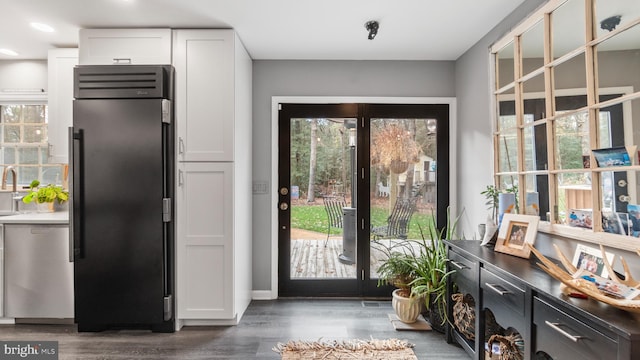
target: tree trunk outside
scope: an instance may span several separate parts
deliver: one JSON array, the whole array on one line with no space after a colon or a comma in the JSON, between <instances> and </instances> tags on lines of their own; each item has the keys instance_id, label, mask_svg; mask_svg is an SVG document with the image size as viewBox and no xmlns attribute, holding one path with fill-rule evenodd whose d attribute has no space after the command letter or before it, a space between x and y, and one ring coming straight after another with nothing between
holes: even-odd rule
<instances>
[{"instance_id":1,"label":"tree trunk outside","mask_svg":"<svg viewBox=\"0 0 640 360\"><path fill-rule=\"evenodd\" d=\"M307 202L311 203L315 201L315 178L317 158L317 119L312 119L311 125L310 142L310 153L309 178L307 198Z\"/></svg>"}]
</instances>

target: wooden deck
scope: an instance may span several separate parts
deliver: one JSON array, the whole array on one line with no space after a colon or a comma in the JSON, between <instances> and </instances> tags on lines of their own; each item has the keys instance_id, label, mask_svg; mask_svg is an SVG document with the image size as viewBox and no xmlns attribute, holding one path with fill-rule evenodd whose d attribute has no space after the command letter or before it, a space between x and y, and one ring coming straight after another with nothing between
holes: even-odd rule
<instances>
[{"instance_id":1,"label":"wooden deck","mask_svg":"<svg viewBox=\"0 0 640 360\"><path fill-rule=\"evenodd\" d=\"M291 239L291 271L290 275L291 279L356 278L356 264L349 265L341 263L338 259L339 255L343 252L341 237L330 237L325 248L325 235L319 239ZM383 253L372 247L370 261L372 269L371 278L377 278L377 264L383 261L386 257ZM395 240L384 240L382 241L389 242Z\"/></svg>"}]
</instances>

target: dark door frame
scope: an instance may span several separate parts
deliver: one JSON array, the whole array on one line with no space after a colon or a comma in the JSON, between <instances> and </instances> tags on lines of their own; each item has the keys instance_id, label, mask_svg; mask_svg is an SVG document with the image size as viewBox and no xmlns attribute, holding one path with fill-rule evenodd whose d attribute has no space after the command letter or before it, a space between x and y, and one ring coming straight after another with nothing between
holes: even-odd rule
<instances>
[{"instance_id":1,"label":"dark door frame","mask_svg":"<svg viewBox=\"0 0 640 360\"><path fill-rule=\"evenodd\" d=\"M279 164L278 153L279 145L278 141L279 133L278 123L279 115L279 104L285 103L294 104L332 104L349 103L386 105L393 104L417 105L421 104L434 105L448 105L448 122L446 132L448 138L448 149L444 149L449 159L454 159L457 147L455 134L456 130L456 120L455 116L456 104L455 98L449 97L427 98L428 97L398 98L363 97L299 97L273 96L272 101L272 152L271 207L271 288L268 296L265 291L255 295L264 298L278 299L279 283L278 271L279 263L278 254L279 250L278 245L279 233L278 220L279 214L278 205L279 201L278 184L278 172ZM449 166L448 180L438 179L448 184L448 202L451 206L451 211L458 211L455 207L456 201L456 193L455 189L456 177L455 166ZM370 283L364 286L371 287ZM361 186L361 191L365 191ZM445 162L450 164L449 160Z\"/></svg>"}]
</instances>

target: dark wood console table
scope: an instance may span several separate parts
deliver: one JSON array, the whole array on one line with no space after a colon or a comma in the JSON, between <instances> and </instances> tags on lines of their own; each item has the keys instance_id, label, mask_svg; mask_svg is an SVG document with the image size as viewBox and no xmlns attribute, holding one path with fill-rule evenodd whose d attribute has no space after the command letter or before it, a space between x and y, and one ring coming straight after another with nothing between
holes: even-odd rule
<instances>
[{"instance_id":1,"label":"dark wood console table","mask_svg":"<svg viewBox=\"0 0 640 360\"><path fill-rule=\"evenodd\" d=\"M473 359L485 359L485 340L491 334L485 334L485 310L490 310L500 327L517 329L525 341L524 359L583 360L590 359L640 359L640 314L624 311L597 301L568 297L560 292L560 282L552 278L537 266L535 256L530 260L495 252L492 248L480 246L480 241L462 240L448 240L449 269L456 271L449 279L448 300L455 291L472 295L475 301L475 340L469 340L450 323L447 330L447 341L459 343ZM449 317L452 322L453 301L449 299Z\"/></svg>"}]
</instances>

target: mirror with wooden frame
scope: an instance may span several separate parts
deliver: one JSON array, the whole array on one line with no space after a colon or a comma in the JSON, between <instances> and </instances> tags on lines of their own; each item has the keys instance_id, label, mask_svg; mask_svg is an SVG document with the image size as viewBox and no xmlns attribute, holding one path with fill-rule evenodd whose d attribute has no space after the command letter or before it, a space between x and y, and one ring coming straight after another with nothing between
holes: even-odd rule
<instances>
[{"instance_id":1,"label":"mirror with wooden frame","mask_svg":"<svg viewBox=\"0 0 640 360\"><path fill-rule=\"evenodd\" d=\"M640 144L640 2L624 0L551 0L491 47L494 64L495 123L493 128L495 185L503 191L517 185L520 214L535 212L541 219L540 231L633 251L640 246L640 168L639 156ZM536 209L527 208L527 200L534 194L538 202ZM608 157L628 156L630 161L618 162ZM593 149L613 149L611 153L604 151L594 153ZM575 219L577 214L587 219Z\"/></svg>"}]
</instances>

